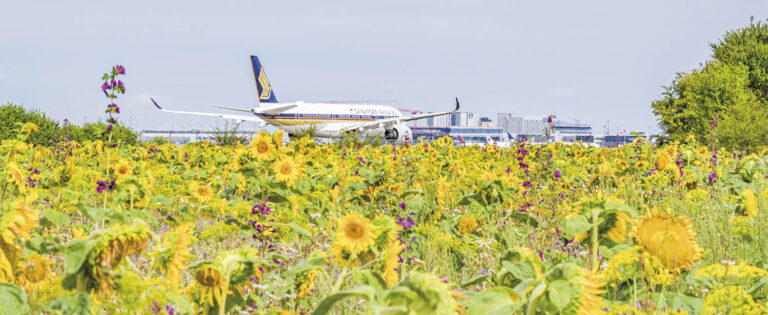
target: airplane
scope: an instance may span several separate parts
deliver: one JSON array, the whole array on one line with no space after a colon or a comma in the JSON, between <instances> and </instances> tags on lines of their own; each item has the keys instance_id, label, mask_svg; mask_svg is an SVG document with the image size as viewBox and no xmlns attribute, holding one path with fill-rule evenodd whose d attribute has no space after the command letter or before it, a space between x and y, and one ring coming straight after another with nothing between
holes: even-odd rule
<instances>
[{"instance_id":1,"label":"airplane","mask_svg":"<svg viewBox=\"0 0 768 315\"><path fill-rule=\"evenodd\" d=\"M457 97L455 109L448 111L405 116L397 109L389 106L364 104L308 103L301 101L286 103L279 103L262 66L257 56L251 55L251 60L258 96L259 106L249 109L236 108L216 105L211 106L229 110L250 113L251 115L240 115L170 110L161 107L155 100L150 98L154 105L161 111L170 113L209 116L236 120L238 125L244 121L259 122L261 127L268 124L282 130L286 131L289 135L313 128L316 136L331 138L341 137L346 133L354 133L370 137L380 136L393 143L402 143L412 140L412 131L404 122L432 117L451 114L459 110L460 105Z\"/></svg>"}]
</instances>

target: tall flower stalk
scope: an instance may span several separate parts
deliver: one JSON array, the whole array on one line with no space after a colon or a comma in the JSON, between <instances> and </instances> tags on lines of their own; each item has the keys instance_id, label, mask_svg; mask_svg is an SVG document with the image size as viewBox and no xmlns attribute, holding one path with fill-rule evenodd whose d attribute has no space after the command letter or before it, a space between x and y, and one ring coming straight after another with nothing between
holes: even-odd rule
<instances>
[{"instance_id":1,"label":"tall flower stalk","mask_svg":"<svg viewBox=\"0 0 768 315\"><path fill-rule=\"evenodd\" d=\"M117 106L116 101L119 94L125 94L125 85L118 77L126 74L125 67L121 65L115 65L109 73L104 73L102 79L104 82L101 87L102 91L109 100L109 103L105 111L108 115L107 123L107 127L105 131L108 135L107 145L112 146L111 141L113 128L117 121L113 114L120 114L120 108ZM106 165L105 169L106 177L109 178L110 174L110 151L106 150ZM105 190L104 197L103 207L106 208L107 200L107 194Z\"/></svg>"}]
</instances>

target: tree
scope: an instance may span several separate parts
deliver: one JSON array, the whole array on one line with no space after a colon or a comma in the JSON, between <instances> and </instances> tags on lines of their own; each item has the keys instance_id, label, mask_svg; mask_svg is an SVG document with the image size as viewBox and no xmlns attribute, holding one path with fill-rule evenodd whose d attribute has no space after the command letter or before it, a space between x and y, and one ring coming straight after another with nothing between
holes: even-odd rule
<instances>
[{"instance_id":1,"label":"tree","mask_svg":"<svg viewBox=\"0 0 768 315\"><path fill-rule=\"evenodd\" d=\"M710 124L716 113L722 118L717 130L717 140L724 146L736 146L753 152L766 145L768 133L768 123L755 123L749 119L762 119L768 105L768 25L758 22L741 29L727 32L721 41L711 45L713 51L712 60L689 72L679 73L671 85L664 88L661 98L652 102L653 112L658 118L660 128L665 132L661 142L683 140L693 134L698 141L708 142L711 135Z\"/></svg>"}]
</instances>

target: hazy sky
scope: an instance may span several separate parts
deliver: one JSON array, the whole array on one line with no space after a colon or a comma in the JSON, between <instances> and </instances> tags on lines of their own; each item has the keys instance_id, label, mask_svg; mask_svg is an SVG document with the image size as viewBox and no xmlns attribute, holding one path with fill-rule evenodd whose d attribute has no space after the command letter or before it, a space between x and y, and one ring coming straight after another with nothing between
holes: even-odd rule
<instances>
[{"instance_id":1,"label":"hazy sky","mask_svg":"<svg viewBox=\"0 0 768 315\"><path fill-rule=\"evenodd\" d=\"M650 105L679 72L695 68L710 55L709 43L716 42L725 32L748 24L749 18L768 19L768 1L379 1L220 1L28 1L0 0L0 100L39 109L60 120L67 118L77 123L102 117L107 100L100 90L100 75L116 64L125 64L127 93L117 101L123 112L118 118L138 129L205 128L224 124L219 119L174 115L156 111L148 99L153 96L169 109L226 112L206 105L213 104L249 108L256 104L255 86L248 55L259 55L279 101L348 100L395 100L393 107L435 111L451 109L453 96L458 96L465 110L478 112L495 120L496 112L555 114L562 120L589 122L598 134L609 120L612 132L618 128L641 131L658 130Z\"/></svg>"}]
</instances>

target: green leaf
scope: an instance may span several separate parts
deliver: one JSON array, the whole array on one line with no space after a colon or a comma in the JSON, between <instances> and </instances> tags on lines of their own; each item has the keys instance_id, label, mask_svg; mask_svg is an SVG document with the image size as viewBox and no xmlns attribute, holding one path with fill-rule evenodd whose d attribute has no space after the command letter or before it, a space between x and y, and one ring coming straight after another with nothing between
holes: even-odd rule
<instances>
[{"instance_id":1,"label":"green leaf","mask_svg":"<svg viewBox=\"0 0 768 315\"><path fill-rule=\"evenodd\" d=\"M560 311L567 306L570 302L573 294L571 288L568 283L564 280L557 280L550 283L548 290L548 295L549 299L556 308Z\"/></svg>"},{"instance_id":2,"label":"green leaf","mask_svg":"<svg viewBox=\"0 0 768 315\"><path fill-rule=\"evenodd\" d=\"M288 224L291 230L296 233L307 238L307 239L311 239L312 238L311 233L294 222L292 222Z\"/></svg>"},{"instance_id":3,"label":"green leaf","mask_svg":"<svg viewBox=\"0 0 768 315\"><path fill-rule=\"evenodd\" d=\"M508 261L501 261L503 268L510 272L515 278L520 280L529 279L536 279L536 274L535 267L531 263L527 261L519 261L515 263L511 263Z\"/></svg>"},{"instance_id":4,"label":"green leaf","mask_svg":"<svg viewBox=\"0 0 768 315\"><path fill-rule=\"evenodd\" d=\"M25 314L28 312L27 297L26 293L17 286L10 283L0 283L0 306L0 314L15 314Z\"/></svg>"},{"instance_id":5,"label":"green leaf","mask_svg":"<svg viewBox=\"0 0 768 315\"><path fill-rule=\"evenodd\" d=\"M524 304L519 298L519 296L512 289L505 287L495 287L493 288L487 289L477 294L472 297L470 306L468 310L468 315L483 314L512 314L519 310ZM517 296L517 300L512 300Z\"/></svg>"},{"instance_id":6,"label":"green leaf","mask_svg":"<svg viewBox=\"0 0 768 315\"><path fill-rule=\"evenodd\" d=\"M71 218L67 214L51 209L47 209L43 211L43 216L57 227L59 227L69 222L70 222Z\"/></svg>"},{"instance_id":7,"label":"green leaf","mask_svg":"<svg viewBox=\"0 0 768 315\"><path fill-rule=\"evenodd\" d=\"M87 258L88 254L93 246L93 242L86 240L72 240L65 249L64 253L67 273L72 274L77 272L80 268Z\"/></svg>"},{"instance_id":8,"label":"green leaf","mask_svg":"<svg viewBox=\"0 0 768 315\"><path fill-rule=\"evenodd\" d=\"M632 217L637 217L638 215L637 211L634 209L624 204L619 202L609 201L605 201L604 207L604 211L614 211L623 212L627 214Z\"/></svg>"},{"instance_id":9,"label":"green leaf","mask_svg":"<svg viewBox=\"0 0 768 315\"><path fill-rule=\"evenodd\" d=\"M564 225L564 236L568 239L573 239L575 236L588 231L594 226L602 223L602 219L595 224L592 224L584 215L578 214L580 215L575 215L565 220Z\"/></svg>"},{"instance_id":10,"label":"green leaf","mask_svg":"<svg viewBox=\"0 0 768 315\"><path fill-rule=\"evenodd\" d=\"M70 295L60 295L57 299L46 306L45 309L48 312L59 314L88 315L91 315L90 308L91 310L92 301L91 297L87 294L80 292Z\"/></svg>"},{"instance_id":11,"label":"green leaf","mask_svg":"<svg viewBox=\"0 0 768 315\"><path fill-rule=\"evenodd\" d=\"M375 289L370 286L362 286L349 290L343 291L327 297L320 302L312 313L312 315L323 315L328 313L336 302L343 299L353 297L357 297L365 299L369 301L373 300L375 293Z\"/></svg>"},{"instance_id":12,"label":"green leaf","mask_svg":"<svg viewBox=\"0 0 768 315\"><path fill-rule=\"evenodd\" d=\"M99 209L89 207L82 202L77 202L76 206L80 211L84 215L89 218L95 221L104 221L107 217L111 211L111 210L105 208Z\"/></svg>"},{"instance_id":13,"label":"green leaf","mask_svg":"<svg viewBox=\"0 0 768 315\"><path fill-rule=\"evenodd\" d=\"M151 203L159 204L164 206L168 206L172 204L173 203L171 199L162 195L156 195L149 198Z\"/></svg>"},{"instance_id":14,"label":"green leaf","mask_svg":"<svg viewBox=\"0 0 768 315\"><path fill-rule=\"evenodd\" d=\"M174 291L165 291L164 294L167 299L166 303L172 305L177 313L174 314L194 314L194 308L192 304L188 301L186 297L179 293Z\"/></svg>"},{"instance_id":15,"label":"green leaf","mask_svg":"<svg viewBox=\"0 0 768 315\"><path fill-rule=\"evenodd\" d=\"M489 278L489 274L485 274L483 275L479 275L460 283L460 287L465 288L466 288L473 285L481 283L485 281Z\"/></svg>"},{"instance_id":16,"label":"green leaf","mask_svg":"<svg viewBox=\"0 0 768 315\"><path fill-rule=\"evenodd\" d=\"M305 272L321 268L325 265L325 259L322 257L312 257L301 263L296 265L284 273L283 276L286 278L291 278Z\"/></svg>"},{"instance_id":17,"label":"green leaf","mask_svg":"<svg viewBox=\"0 0 768 315\"><path fill-rule=\"evenodd\" d=\"M539 225L539 221L529 213L527 212L522 212L515 210L511 210L510 214L513 219L517 220L517 222L521 223L525 223L531 226L532 227L538 227Z\"/></svg>"}]
</instances>

